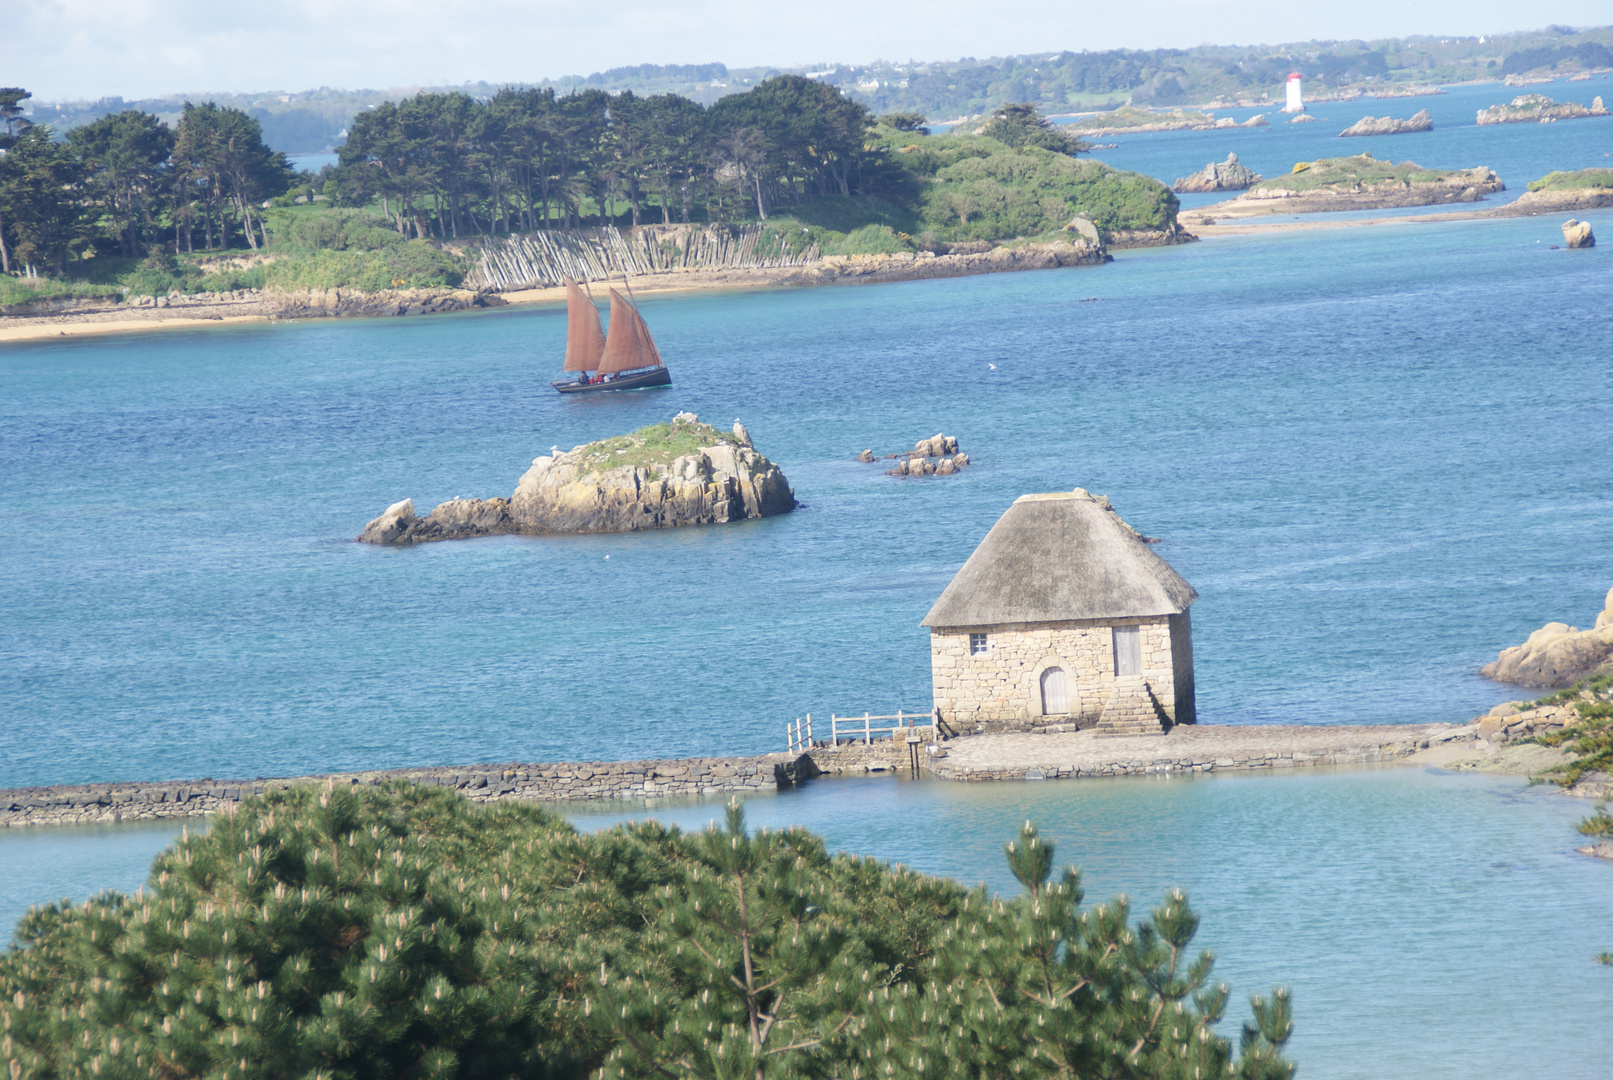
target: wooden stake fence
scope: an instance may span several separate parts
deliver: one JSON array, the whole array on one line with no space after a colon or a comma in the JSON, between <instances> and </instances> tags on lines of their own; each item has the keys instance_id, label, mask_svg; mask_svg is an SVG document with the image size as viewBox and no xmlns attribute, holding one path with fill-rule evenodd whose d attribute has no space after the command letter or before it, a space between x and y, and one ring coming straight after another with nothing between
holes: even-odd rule
<instances>
[{"instance_id":1,"label":"wooden stake fence","mask_svg":"<svg viewBox=\"0 0 1613 1080\"><path fill-rule=\"evenodd\" d=\"M751 224L736 226L646 226L624 233L614 227L566 230L544 230L481 241L479 264L465 280L466 288L497 291L558 286L566 276L581 282L604 281L614 277L642 276L684 269L704 270L770 268L806 265L819 260L819 250L812 244L792 255L777 234L768 244L764 225Z\"/></svg>"}]
</instances>

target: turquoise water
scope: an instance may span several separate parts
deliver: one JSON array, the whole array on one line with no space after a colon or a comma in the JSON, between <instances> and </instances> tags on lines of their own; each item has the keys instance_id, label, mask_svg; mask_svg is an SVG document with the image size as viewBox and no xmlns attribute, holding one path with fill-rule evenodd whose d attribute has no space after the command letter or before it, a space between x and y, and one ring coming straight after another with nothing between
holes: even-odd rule
<instances>
[{"instance_id":1,"label":"turquoise water","mask_svg":"<svg viewBox=\"0 0 1613 1080\"><path fill-rule=\"evenodd\" d=\"M243 327L3 346L0 362L0 787L99 779L241 777L422 764L755 752L780 748L786 721L799 715L928 708L926 610L995 519L1019 493L1083 486L1106 494L1202 594L1194 612L1201 718L1212 723L1460 721L1515 694L1476 678L1479 665L1550 618L1585 624L1613 580L1610 372L1605 321L1613 248L1550 252L1556 221L1512 220L1234 238L1123 254L1109 267L874 286L645 299L644 309L677 380L670 390L569 401L548 390L564 330L560 311L527 308L464 316ZM349 542L390 501L507 493L534 455L668 418L682 408L723 424L741 416L805 503L793 515L733 526L613 537L501 538L388 551ZM850 460L864 446L893 451L940 429L958 436L977 464L955 479L901 480ZM1589 217L1613 237L1613 214Z\"/></svg>"},{"instance_id":2,"label":"turquoise water","mask_svg":"<svg viewBox=\"0 0 1613 1080\"><path fill-rule=\"evenodd\" d=\"M1386 769L1261 776L964 785L892 779L820 781L795 792L750 799L745 808L752 827L805 824L838 849L868 854L1009 893L1014 887L1000 850L1022 819L1033 818L1058 845L1059 859L1082 866L1090 904L1126 892L1140 914L1153 907L1171 885L1186 888L1203 921L1198 943L1218 955L1216 974L1233 988L1232 1024L1247 1016L1247 996L1280 983L1294 987L1297 1031L1291 1049L1305 1076L1319 1080L1552 1076L1561 1080L1602 1080L1613 1051L1613 972L1590 959L1613 945L1613 865L1577 855L1572 825L1588 807L1517 779ZM0 832L0 923L11 924L28 902L142 884L151 854L178 830ZM588 830L647 815L697 830L723 813L719 801L619 813L588 806L566 808L577 826Z\"/></svg>"}]
</instances>

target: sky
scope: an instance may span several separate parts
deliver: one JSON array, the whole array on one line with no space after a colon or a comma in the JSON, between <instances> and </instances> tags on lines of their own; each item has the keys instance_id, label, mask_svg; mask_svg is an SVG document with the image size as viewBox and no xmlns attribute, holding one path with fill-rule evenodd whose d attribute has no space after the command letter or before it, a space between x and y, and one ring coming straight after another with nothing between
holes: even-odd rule
<instances>
[{"instance_id":1,"label":"sky","mask_svg":"<svg viewBox=\"0 0 1613 1080\"><path fill-rule=\"evenodd\" d=\"M1361 0L1346 4L1319 4L1309 0L1018 0L1008 8L976 0L814 0L808 3L744 0L278 0L273 4L194 0L5 0L0 23L0 84L28 87L41 102L118 96L131 99L187 92L297 91L324 86L350 89L533 81L640 63L725 63L731 67L813 65L824 62L955 58L1086 49L1185 47L1201 44L1247 44L1414 35L1474 35L1564 25L1605 25L1613 11L1609 0L1539 0L1527 5L1489 0Z\"/></svg>"}]
</instances>

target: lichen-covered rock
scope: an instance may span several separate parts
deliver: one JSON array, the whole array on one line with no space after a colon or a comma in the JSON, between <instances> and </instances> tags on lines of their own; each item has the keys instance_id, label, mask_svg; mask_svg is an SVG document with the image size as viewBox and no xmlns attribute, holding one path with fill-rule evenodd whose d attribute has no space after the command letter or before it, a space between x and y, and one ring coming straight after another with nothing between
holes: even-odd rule
<instances>
[{"instance_id":1,"label":"lichen-covered rock","mask_svg":"<svg viewBox=\"0 0 1613 1080\"><path fill-rule=\"evenodd\" d=\"M749 435L736 420L734 433L722 433L684 412L669 425L655 425L640 432L536 458L509 498L456 499L440 504L427 518L415 518L412 501L396 504L369 525L358 539L371 543L399 545L511 533L533 534L622 532L687 525L712 524L787 513L796 506L793 490L778 467L749 445Z\"/></svg>"},{"instance_id":2,"label":"lichen-covered rock","mask_svg":"<svg viewBox=\"0 0 1613 1080\"><path fill-rule=\"evenodd\" d=\"M1595 247L1595 238L1590 224L1576 219L1570 219L1562 225L1562 231L1567 248L1571 249Z\"/></svg>"},{"instance_id":3,"label":"lichen-covered rock","mask_svg":"<svg viewBox=\"0 0 1613 1080\"><path fill-rule=\"evenodd\" d=\"M630 464L600 472L583 461L587 446L567 453L537 458L521 479L510 503L510 518L520 532L618 532L684 525L720 523L786 513L795 507L793 491L777 466L752 448L719 443L673 459L666 467Z\"/></svg>"},{"instance_id":4,"label":"lichen-covered rock","mask_svg":"<svg viewBox=\"0 0 1613 1080\"><path fill-rule=\"evenodd\" d=\"M1613 657L1613 590L1609 590L1603 613L1598 616L1595 628L1583 631L1559 622L1549 623L1532 633L1523 644L1503 650L1497 660L1483 667L1479 674L1497 681L1541 688L1568 686L1587 676Z\"/></svg>"}]
</instances>

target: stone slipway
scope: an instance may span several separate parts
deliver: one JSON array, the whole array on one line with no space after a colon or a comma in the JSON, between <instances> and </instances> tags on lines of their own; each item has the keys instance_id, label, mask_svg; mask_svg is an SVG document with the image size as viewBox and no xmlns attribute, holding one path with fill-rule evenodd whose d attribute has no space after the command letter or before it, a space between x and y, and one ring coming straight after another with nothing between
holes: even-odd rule
<instances>
[{"instance_id":1,"label":"stone slipway","mask_svg":"<svg viewBox=\"0 0 1613 1080\"><path fill-rule=\"evenodd\" d=\"M1476 726L1434 725L1320 726L1236 726L1182 725L1161 736L1101 736L1090 730L1056 733L1008 733L976 736L949 742L944 756L934 756L926 768L936 776L959 781L1015 780L1288 769L1324 765L1362 764L1398 761L1447 743L1472 743L1478 734Z\"/></svg>"}]
</instances>

